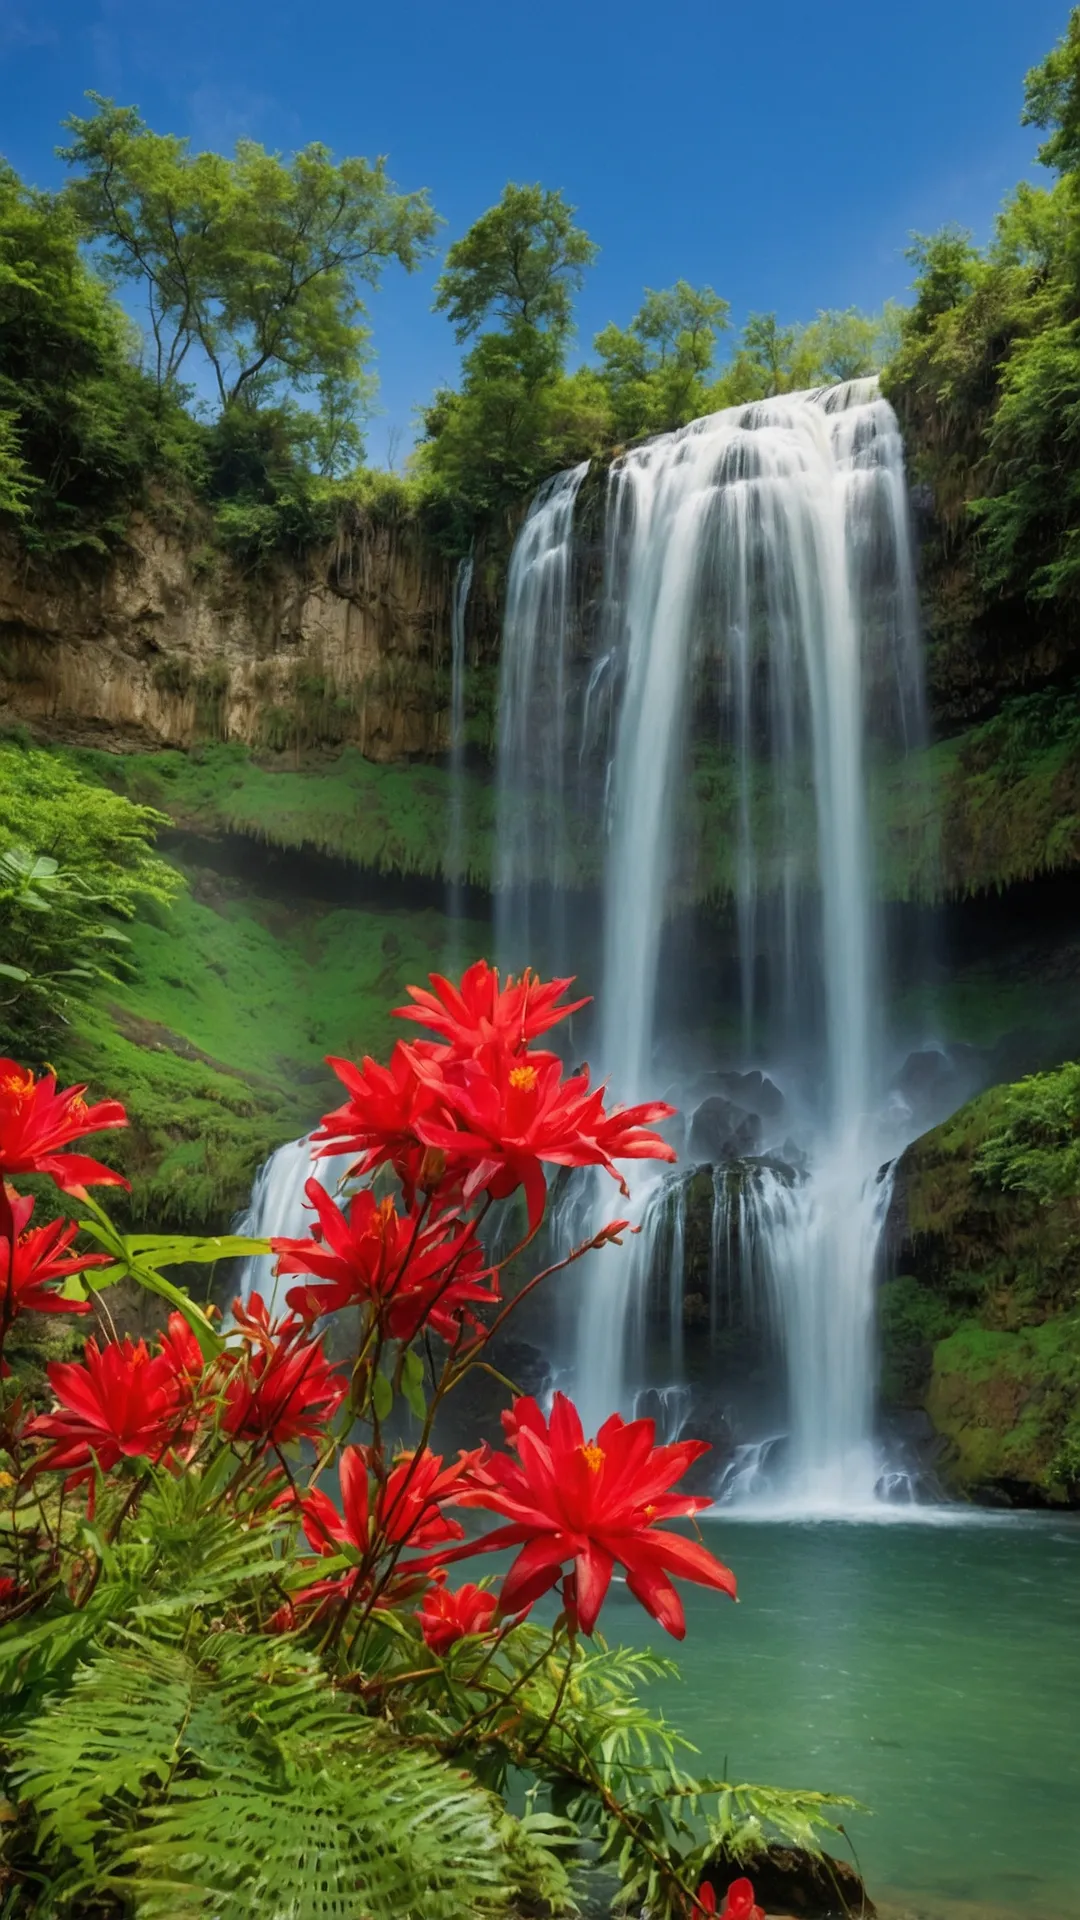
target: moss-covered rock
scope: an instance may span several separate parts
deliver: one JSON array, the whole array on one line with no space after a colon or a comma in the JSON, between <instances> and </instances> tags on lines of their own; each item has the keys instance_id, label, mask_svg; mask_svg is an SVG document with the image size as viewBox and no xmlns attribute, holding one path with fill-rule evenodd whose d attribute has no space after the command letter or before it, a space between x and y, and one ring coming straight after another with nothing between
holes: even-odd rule
<instances>
[{"instance_id":1,"label":"moss-covered rock","mask_svg":"<svg viewBox=\"0 0 1080 1920\"><path fill-rule=\"evenodd\" d=\"M1053 1503L1080 1497L1080 1096L1080 1065L1069 1064L984 1093L908 1149L898 1169L890 1226L900 1273L882 1289L883 1390L888 1403L924 1407L949 1449L941 1463L955 1490L979 1497Z\"/></svg>"},{"instance_id":2,"label":"moss-covered rock","mask_svg":"<svg viewBox=\"0 0 1080 1920\"><path fill-rule=\"evenodd\" d=\"M1034 1499L1058 1505L1080 1494L1080 1315L1074 1312L1016 1332L999 1331L968 1323L934 1346L931 1378L925 1404L935 1429L951 1443L950 1477L956 1489L967 1494L1029 1504Z\"/></svg>"}]
</instances>

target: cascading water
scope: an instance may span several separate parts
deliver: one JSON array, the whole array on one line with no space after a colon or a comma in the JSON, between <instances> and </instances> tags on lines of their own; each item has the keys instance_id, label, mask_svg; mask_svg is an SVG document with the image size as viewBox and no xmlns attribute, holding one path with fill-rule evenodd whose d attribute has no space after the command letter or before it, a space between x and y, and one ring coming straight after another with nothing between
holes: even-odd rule
<instances>
[{"instance_id":1,"label":"cascading water","mask_svg":"<svg viewBox=\"0 0 1080 1920\"><path fill-rule=\"evenodd\" d=\"M586 894L571 908L568 884L589 879L589 838L604 823L593 857L601 878L598 1059L624 1101L665 1091L687 1110L715 1111L720 1068L764 1068L783 1113L753 1114L760 1137L738 1180L713 1172L711 1319L724 1288L756 1289L786 1365L785 1495L805 1508L848 1510L873 1500L879 1469L874 1440L873 1297L877 1249L889 1188L877 1170L903 1143L904 1110L887 1099L891 1065L882 1007L880 932L871 846L868 747L898 752L921 737L920 658L902 448L895 417L870 380L719 413L620 457L608 476L602 552L572 530L582 468L548 483L526 520L513 557L504 641L500 720L500 955L511 964L565 962L570 913L580 953L588 952ZM577 1393L591 1413L630 1405L647 1380L646 1300L660 1235L673 1233L670 1361L676 1369L682 1337L681 1206L667 1183L638 1176L641 1234L622 1257L605 1255L582 1278L574 1357ZM729 981L706 1014L687 1019L660 985L666 922L695 883L703 868L734 901ZM730 846L713 847L695 831L696 796L703 786L729 799ZM567 1201L566 1231L588 1216L596 1186L585 1182ZM701 1027L725 1025L727 1044L712 1043L713 1079L702 1064ZM741 1273L718 1274L734 1243Z\"/></svg>"},{"instance_id":2,"label":"cascading water","mask_svg":"<svg viewBox=\"0 0 1080 1920\"><path fill-rule=\"evenodd\" d=\"M540 935L534 893L539 886L546 889L548 904L543 933L546 950L563 947L561 916L567 882L572 871L566 814L565 770L572 718L566 707L570 692L572 534L575 501L588 468L587 462L547 482L534 499L515 544L509 574L503 633L497 752L499 830L496 863L496 942L498 949L528 951L532 939Z\"/></svg>"},{"instance_id":3,"label":"cascading water","mask_svg":"<svg viewBox=\"0 0 1080 1920\"><path fill-rule=\"evenodd\" d=\"M235 1222L234 1232L259 1239L278 1237L304 1238L311 1234L314 1212L305 1200L305 1183L314 1176L332 1193L349 1164L349 1156L315 1157L308 1136L281 1145L263 1164L256 1175L247 1211ZM259 1293L270 1307L276 1305L275 1257L256 1254L244 1260L239 1271L237 1291L245 1306L254 1293Z\"/></svg>"},{"instance_id":4,"label":"cascading water","mask_svg":"<svg viewBox=\"0 0 1080 1920\"><path fill-rule=\"evenodd\" d=\"M466 653L466 616L474 568L472 553L459 562L454 581L451 604L451 693L449 770L450 774L450 797L445 868L450 879L448 908L455 940L464 909L465 827L464 810ZM452 957L452 964L459 965L463 956L455 951Z\"/></svg>"}]
</instances>

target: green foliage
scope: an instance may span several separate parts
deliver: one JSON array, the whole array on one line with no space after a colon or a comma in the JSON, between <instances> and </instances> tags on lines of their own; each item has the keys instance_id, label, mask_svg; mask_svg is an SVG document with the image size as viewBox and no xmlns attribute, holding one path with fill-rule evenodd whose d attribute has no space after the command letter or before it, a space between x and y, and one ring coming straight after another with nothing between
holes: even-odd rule
<instances>
[{"instance_id":1,"label":"green foliage","mask_svg":"<svg viewBox=\"0 0 1080 1920\"><path fill-rule=\"evenodd\" d=\"M917 239L910 253L916 268L915 303L903 320L901 346L888 372L887 385L912 444L916 474L933 488L942 533L930 577L937 623L944 632L1012 598L1068 606L1080 591L1080 496L1076 479L1080 432L1080 335L1077 320L1080 291L1078 93L1080 10L1073 9L1064 41L1028 76L1024 120L1051 129L1038 157L1059 175L1048 189L1023 184L1006 200L990 247L980 254L957 228Z\"/></svg>"},{"instance_id":2,"label":"green foliage","mask_svg":"<svg viewBox=\"0 0 1080 1920\"><path fill-rule=\"evenodd\" d=\"M1049 138L1040 149L1038 157L1043 164L1060 172L1074 172L1080 168L1080 9L1071 10L1065 35L1041 64L1028 72L1025 82L1025 100L1022 123L1052 129Z\"/></svg>"},{"instance_id":3,"label":"green foliage","mask_svg":"<svg viewBox=\"0 0 1080 1920\"><path fill-rule=\"evenodd\" d=\"M47 1046L69 1014L72 1001L88 998L101 982L114 982L129 968L130 938L117 922L130 921L142 901L168 902L177 892L178 878L152 850L153 836L162 816L80 777L76 770L45 751L0 743L0 1041L11 1048Z\"/></svg>"},{"instance_id":4,"label":"green foliage","mask_svg":"<svg viewBox=\"0 0 1080 1920\"><path fill-rule=\"evenodd\" d=\"M709 409L707 378L713 366L717 334L728 325L729 304L708 287L698 290L681 280L666 292L647 289L643 306L625 330L611 324L597 335L594 344L601 361L601 376L609 397L613 430L619 439L679 427Z\"/></svg>"},{"instance_id":5,"label":"green foliage","mask_svg":"<svg viewBox=\"0 0 1080 1920\"><path fill-rule=\"evenodd\" d=\"M190 368L189 356L202 356L212 369L222 409L260 402L281 389L305 391L331 381L346 415L354 411L367 334L359 285L377 288L383 264L394 259L411 272L428 252L437 222L426 193L400 194L386 175L385 162L351 158L335 163L328 149L312 143L288 162L243 139L232 159L213 153L191 154L186 139L152 133L135 110L92 94L93 114L66 122L72 141L63 156L77 171L67 193L83 231L98 245L112 278L138 281L147 301L153 345L153 376L159 388L172 388Z\"/></svg>"},{"instance_id":6,"label":"green foliage","mask_svg":"<svg viewBox=\"0 0 1080 1920\"><path fill-rule=\"evenodd\" d=\"M122 1543L111 1549L92 1599L80 1613L56 1603L48 1616L0 1632L0 1736L24 1817L6 1836L4 1862L38 1888L33 1911L52 1914L76 1900L108 1892L139 1915L253 1917L272 1909L305 1920L456 1916L503 1911L517 1883L507 1846L509 1819L490 1794L432 1751L395 1737L334 1688L318 1658L288 1638L253 1635L234 1624L278 1569L280 1526L252 1516L244 1527L207 1507L198 1474L173 1484L163 1477L145 1499Z\"/></svg>"},{"instance_id":7,"label":"green foliage","mask_svg":"<svg viewBox=\"0 0 1080 1920\"><path fill-rule=\"evenodd\" d=\"M999 1124L981 1145L972 1165L976 1177L1004 1192L1025 1192L1045 1206L1065 1198L1080 1198L1080 1065L1071 1062L1054 1072L1032 1075L1007 1089L1001 1101Z\"/></svg>"},{"instance_id":8,"label":"green foliage","mask_svg":"<svg viewBox=\"0 0 1080 1920\"><path fill-rule=\"evenodd\" d=\"M0 512L15 521L27 548L38 553L103 552L123 537L132 506L144 498L148 481L158 478L188 485L198 473L197 428L173 399L161 398L136 366L137 339L124 313L80 257L77 226L71 208L61 199L25 189L11 168L0 162Z\"/></svg>"},{"instance_id":9,"label":"green foliage","mask_svg":"<svg viewBox=\"0 0 1080 1920\"><path fill-rule=\"evenodd\" d=\"M567 204L560 192L510 183L497 204L479 218L462 239L450 245L436 291L435 308L447 313L460 343L494 320L510 335L522 327L547 332L561 340L572 328L572 294L581 287L585 271L593 262L599 249L574 222L575 209Z\"/></svg>"}]
</instances>

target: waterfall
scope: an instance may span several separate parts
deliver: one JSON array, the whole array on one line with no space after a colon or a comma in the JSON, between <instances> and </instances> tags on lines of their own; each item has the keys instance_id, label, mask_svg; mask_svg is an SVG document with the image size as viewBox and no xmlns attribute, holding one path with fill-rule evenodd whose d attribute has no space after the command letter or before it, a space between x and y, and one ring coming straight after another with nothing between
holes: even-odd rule
<instances>
[{"instance_id":1,"label":"waterfall","mask_svg":"<svg viewBox=\"0 0 1080 1920\"><path fill-rule=\"evenodd\" d=\"M303 1238L310 1235L314 1216L304 1194L305 1182L314 1177L333 1194L351 1156L315 1157L307 1136L281 1145L258 1169L247 1209L234 1224L235 1233L262 1239L277 1237ZM276 1298L279 1288L274 1276L275 1258L271 1255L251 1255L241 1263L237 1291L245 1305L254 1293L260 1293L270 1307L280 1307L283 1303Z\"/></svg>"},{"instance_id":2,"label":"waterfall","mask_svg":"<svg viewBox=\"0 0 1080 1920\"><path fill-rule=\"evenodd\" d=\"M472 552L457 564L451 602L451 690L449 770L450 774L450 796L446 856L446 869L449 880L448 910L455 940L464 911L464 890L466 865L464 819L466 644L466 615L474 568ZM462 955L454 951L453 964L461 963Z\"/></svg>"},{"instance_id":3,"label":"waterfall","mask_svg":"<svg viewBox=\"0 0 1080 1920\"><path fill-rule=\"evenodd\" d=\"M566 706L571 691L573 522L575 501L588 468L587 462L546 482L532 503L513 550L508 579L500 673L497 766L499 832L496 860L496 945L501 957L515 967L538 962L537 941L549 967L560 965L562 904L573 864L567 816L566 753L572 717ZM542 884L552 903L541 931L534 894Z\"/></svg>"},{"instance_id":4,"label":"waterfall","mask_svg":"<svg viewBox=\"0 0 1080 1920\"><path fill-rule=\"evenodd\" d=\"M512 556L500 693L500 952L513 962L567 960L567 922L581 955L597 950L598 1063L624 1101L662 1092L690 1111L726 1105L718 1080L767 1074L773 1110L754 1119L756 1167L734 1184L715 1169L709 1315L715 1326L723 1293L758 1289L786 1380L785 1497L807 1508L849 1510L873 1499L879 1469L874 1442L873 1303L878 1242L889 1190L878 1170L903 1143L903 1113L887 1099L892 1060L883 1012L883 959L870 826L870 759L899 752L921 740L921 662L902 445L895 417L872 379L723 411L620 456L608 476L601 547L573 525L583 468L550 481L534 503ZM671 1182L634 1169L641 1234L620 1256L597 1258L582 1275L573 1350L576 1390L591 1415L632 1401L650 1381L648 1295L661 1214L677 1250L687 1228L665 1198ZM670 925L704 865L731 899L730 934L718 933L731 990L685 1017ZM731 845L714 846L695 826L700 788L727 795ZM680 1370L682 1294L668 1306L668 1365ZM564 1205L579 1219L598 1190L590 1179ZM598 838L599 912L587 860L590 832Z\"/></svg>"}]
</instances>

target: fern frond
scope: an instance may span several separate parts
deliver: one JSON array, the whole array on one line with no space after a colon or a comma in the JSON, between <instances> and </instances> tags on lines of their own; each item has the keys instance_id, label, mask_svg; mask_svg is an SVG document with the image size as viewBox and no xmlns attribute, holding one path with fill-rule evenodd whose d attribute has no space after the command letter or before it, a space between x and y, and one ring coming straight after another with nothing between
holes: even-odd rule
<instances>
[{"instance_id":1,"label":"fern frond","mask_svg":"<svg viewBox=\"0 0 1080 1920\"><path fill-rule=\"evenodd\" d=\"M55 1890L69 1896L104 1886L135 1900L138 1914L171 1920L207 1915L233 1920L447 1920L502 1912L514 1880L499 1802L432 1752L399 1742L330 1688L316 1660L285 1641L223 1630L203 1636L196 1655L128 1632L127 1643L108 1647L78 1674L69 1692L11 1739L16 1789L36 1814L38 1856L56 1864ZM534 1869L539 1834L531 1842Z\"/></svg>"}]
</instances>

